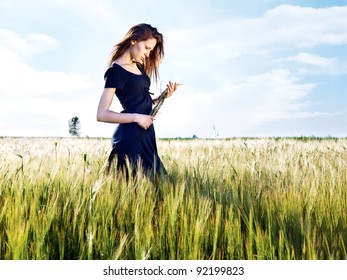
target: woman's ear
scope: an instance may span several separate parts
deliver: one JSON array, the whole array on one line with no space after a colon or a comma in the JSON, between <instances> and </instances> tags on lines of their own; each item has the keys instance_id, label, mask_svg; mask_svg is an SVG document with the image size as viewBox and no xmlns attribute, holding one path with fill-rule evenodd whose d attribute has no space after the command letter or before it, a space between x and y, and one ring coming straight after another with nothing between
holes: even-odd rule
<instances>
[{"instance_id":1,"label":"woman's ear","mask_svg":"<svg viewBox=\"0 0 347 280\"><path fill-rule=\"evenodd\" d=\"M132 40L131 43L132 46L136 44L136 41Z\"/></svg>"}]
</instances>

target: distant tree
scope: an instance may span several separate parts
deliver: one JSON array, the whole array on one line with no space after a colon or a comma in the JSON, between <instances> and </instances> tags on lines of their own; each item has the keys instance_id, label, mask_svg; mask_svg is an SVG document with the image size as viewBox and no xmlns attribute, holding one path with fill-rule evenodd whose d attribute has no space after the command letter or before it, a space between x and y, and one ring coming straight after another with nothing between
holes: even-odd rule
<instances>
[{"instance_id":1,"label":"distant tree","mask_svg":"<svg viewBox=\"0 0 347 280\"><path fill-rule=\"evenodd\" d=\"M79 118L76 116L74 117L69 120L69 132L71 136L80 136L80 129L81 127Z\"/></svg>"}]
</instances>

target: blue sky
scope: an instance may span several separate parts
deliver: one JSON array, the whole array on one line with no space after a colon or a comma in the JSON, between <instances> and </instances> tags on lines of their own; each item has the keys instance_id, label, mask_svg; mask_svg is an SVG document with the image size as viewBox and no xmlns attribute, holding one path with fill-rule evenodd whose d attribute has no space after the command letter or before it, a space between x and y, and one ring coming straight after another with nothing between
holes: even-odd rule
<instances>
[{"instance_id":1,"label":"blue sky","mask_svg":"<svg viewBox=\"0 0 347 280\"><path fill-rule=\"evenodd\" d=\"M150 23L163 33L166 39L164 60L160 68L161 78L158 84L152 83L151 91L158 94L170 79L184 84L163 106L155 121L157 137L197 137L298 136L324 136L347 137L347 1L283 1L269 0L245 1L221 0L166 1L152 0L142 1L80 0L18 0L0 1L0 136L68 136L68 120L74 116L81 118L81 136L102 137L111 137L116 125L96 122L96 110L103 87L103 76L108 58L114 44L121 40L130 27L141 22ZM114 98L113 110L121 111L119 104Z\"/></svg>"}]
</instances>

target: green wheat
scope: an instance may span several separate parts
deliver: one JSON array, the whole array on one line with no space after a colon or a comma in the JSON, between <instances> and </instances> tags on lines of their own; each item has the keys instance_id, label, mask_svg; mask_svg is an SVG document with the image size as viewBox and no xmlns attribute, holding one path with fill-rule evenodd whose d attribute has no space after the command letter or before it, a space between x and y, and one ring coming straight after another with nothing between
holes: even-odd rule
<instances>
[{"instance_id":1,"label":"green wheat","mask_svg":"<svg viewBox=\"0 0 347 280\"><path fill-rule=\"evenodd\" d=\"M347 139L306 138L289 138L207 140L158 140L158 150L170 175L150 181L143 175L128 180L119 174L105 175L105 164L110 148L110 141L103 139L0 138L0 259L151 259L200 260L253 259L257 260L332 259L347 259Z\"/></svg>"}]
</instances>

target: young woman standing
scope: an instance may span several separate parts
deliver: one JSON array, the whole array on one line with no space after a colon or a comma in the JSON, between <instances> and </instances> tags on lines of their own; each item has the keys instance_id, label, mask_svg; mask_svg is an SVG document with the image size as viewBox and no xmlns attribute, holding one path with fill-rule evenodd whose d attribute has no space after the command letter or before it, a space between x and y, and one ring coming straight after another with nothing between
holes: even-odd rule
<instances>
[{"instance_id":1,"label":"young woman standing","mask_svg":"<svg viewBox=\"0 0 347 280\"><path fill-rule=\"evenodd\" d=\"M150 177L159 173L167 173L158 155L153 121L155 116L149 115L158 98L153 100L149 91L151 81L150 78L158 79L159 73L159 66L164 56L164 52L163 35L157 31L157 29L148 24L139 24L131 27L124 39L115 46L109 62L109 67L104 75L105 81L105 86L99 104L97 112L97 120L102 122L115 123L119 124L113 135L112 148L108 161L108 170L112 165L114 158L117 157L117 169L127 171L127 161L134 172L140 168ZM116 112L109 110L115 94L123 107L122 112ZM171 96L176 89L176 83L169 82L167 86L168 90L168 96Z\"/></svg>"}]
</instances>

